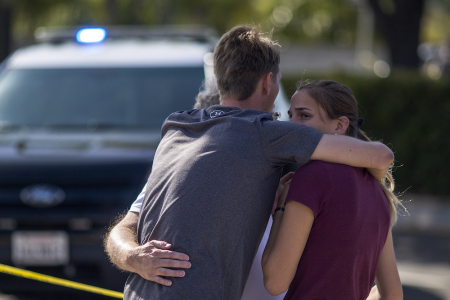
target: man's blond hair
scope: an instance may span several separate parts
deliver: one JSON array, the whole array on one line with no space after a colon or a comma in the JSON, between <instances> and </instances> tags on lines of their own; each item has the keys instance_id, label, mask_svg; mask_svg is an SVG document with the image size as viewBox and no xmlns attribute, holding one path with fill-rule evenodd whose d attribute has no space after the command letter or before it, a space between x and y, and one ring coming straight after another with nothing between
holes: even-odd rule
<instances>
[{"instance_id":1,"label":"man's blond hair","mask_svg":"<svg viewBox=\"0 0 450 300\"><path fill-rule=\"evenodd\" d=\"M222 36L214 51L214 71L217 81L218 88L221 98L229 97L233 97L239 100L244 100L248 98L253 94L260 79L267 73L272 72L274 80L279 71L280 56L279 45L261 33L255 28L247 26L241 25L233 28Z\"/></svg>"}]
</instances>

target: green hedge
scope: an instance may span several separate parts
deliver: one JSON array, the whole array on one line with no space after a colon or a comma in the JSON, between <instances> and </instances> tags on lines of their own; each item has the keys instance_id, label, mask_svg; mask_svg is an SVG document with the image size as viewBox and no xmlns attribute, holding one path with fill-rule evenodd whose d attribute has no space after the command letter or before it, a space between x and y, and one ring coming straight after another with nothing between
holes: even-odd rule
<instances>
[{"instance_id":1,"label":"green hedge","mask_svg":"<svg viewBox=\"0 0 450 300\"><path fill-rule=\"evenodd\" d=\"M373 139L383 140L395 153L396 158L394 171L397 187L397 192L407 191L440 195L450 195L450 78L444 78L437 81L433 81L422 78L419 74L395 74L385 79L371 77L337 74L333 75L312 76L307 79L325 79L334 80L346 85L352 89L360 104L360 117L366 119L362 128ZM295 89L295 84L299 78L306 79L304 75L299 74L298 76L287 76L282 79L287 95L291 96Z\"/></svg>"}]
</instances>

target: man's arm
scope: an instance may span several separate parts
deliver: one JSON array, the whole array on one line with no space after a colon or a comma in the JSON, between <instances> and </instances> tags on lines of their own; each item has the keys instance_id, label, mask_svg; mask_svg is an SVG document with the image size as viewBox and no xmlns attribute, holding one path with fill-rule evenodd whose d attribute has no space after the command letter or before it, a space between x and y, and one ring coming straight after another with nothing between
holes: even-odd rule
<instances>
[{"instance_id":1,"label":"man's arm","mask_svg":"<svg viewBox=\"0 0 450 300\"><path fill-rule=\"evenodd\" d=\"M391 164L394 160L394 153L385 145L378 142L368 142L347 136L335 135L329 135L327 134L322 137L314 152L311 157L311 160L318 160L349 165L355 167L362 167L367 168L370 173L378 180L384 179Z\"/></svg>"},{"instance_id":2,"label":"man's arm","mask_svg":"<svg viewBox=\"0 0 450 300\"><path fill-rule=\"evenodd\" d=\"M134 212L128 212L122 220L114 226L106 236L104 242L105 249L112 263L120 269L131 272L137 273L142 277L148 280L156 282L163 285L170 286L173 282L160 276L175 277L184 277L185 271L169 269L167 268L190 268L190 264L188 255L181 253L170 251L171 245L163 241L157 241L153 240L141 246L137 242L136 234L139 214Z\"/></svg>"}]
</instances>

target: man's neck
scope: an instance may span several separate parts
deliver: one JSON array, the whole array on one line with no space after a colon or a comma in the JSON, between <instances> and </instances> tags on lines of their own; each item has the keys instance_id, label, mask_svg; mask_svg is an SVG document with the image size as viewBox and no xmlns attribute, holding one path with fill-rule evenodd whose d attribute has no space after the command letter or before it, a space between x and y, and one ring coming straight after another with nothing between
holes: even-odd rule
<instances>
[{"instance_id":1,"label":"man's neck","mask_svg":"<svg viewBox=\"0 0 450 300\"><path fill-rule=\"evenodd\" d=\"M224 106L228 106L235 107L242 109L248 109L265 111L262 101L256 97L255 98L253 95L248 98L244 100L239 100L234 98L228 97L230 98L222 98L220 104Z\"/></svg>"}]
</instances>

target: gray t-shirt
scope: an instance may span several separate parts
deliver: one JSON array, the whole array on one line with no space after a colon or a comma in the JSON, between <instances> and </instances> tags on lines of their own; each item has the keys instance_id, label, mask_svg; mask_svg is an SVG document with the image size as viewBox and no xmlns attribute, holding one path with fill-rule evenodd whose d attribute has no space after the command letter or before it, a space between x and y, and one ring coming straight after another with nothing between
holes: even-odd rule
<instances>
[{"instance_id":1,"label":"gray t-shirt","mask_svg":"<svg viewBox=\"0 0 450 300\"><path fill-rule=\"evenodd\" d=\"M283 166L289 163L306 164L323 135L312 128L288 122L273 121L271 113L220 106L213 106L207 109L178 112L169 116L162 127L162 140L156 152L152 171L148 183L138 225L138 242L143 244L151 240L162 240L173 244L172 250L188 254L192 265L183 278L173 278L172 286L166 287L144 279L137 274L130 275L125 286L125 299L221 299L225 300L240 299L254 258L268 221Z\"/></svg>"}]
</instances>

